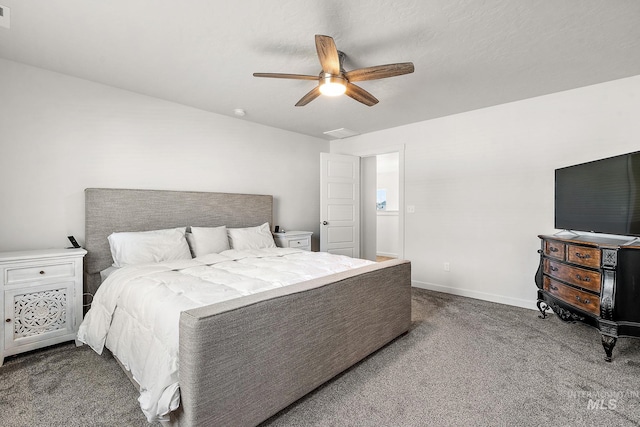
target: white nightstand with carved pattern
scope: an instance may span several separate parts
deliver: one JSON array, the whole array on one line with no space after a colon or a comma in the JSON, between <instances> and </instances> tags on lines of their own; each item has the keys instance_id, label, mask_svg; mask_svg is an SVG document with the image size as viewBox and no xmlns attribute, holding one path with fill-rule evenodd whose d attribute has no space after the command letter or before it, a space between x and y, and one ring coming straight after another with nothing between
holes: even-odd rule
<instances>
[{"instance_id":1,"label":"white nightstand with carved pattern","mask_svg":"<svg viewBox=\"0 0 640 427\"><path fill-rule=\"evenodd\" d=\"M83 316L83 281L82 277L84 249L51 249L0 253L0 273L2 277L2 288L0 292L0 310L4 324L0 331L0 367L3 363L4 357L67 341L74 340Z\"/></svg>"}]
</instances>

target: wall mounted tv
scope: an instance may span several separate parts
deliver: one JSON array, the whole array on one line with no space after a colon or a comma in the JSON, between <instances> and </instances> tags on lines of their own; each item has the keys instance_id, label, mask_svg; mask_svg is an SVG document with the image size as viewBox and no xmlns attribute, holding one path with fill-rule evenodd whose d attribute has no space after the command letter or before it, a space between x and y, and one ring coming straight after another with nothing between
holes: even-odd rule
<instances>
[{"instance_id":1,"label":"wall mounted tv","mask_svg":"<svg viewBox=\"0 0 640 427\"><path fill-rule=\"evenodd\" d=\"M555 225L557 229L640 236L640 152L636 152L558 169L555 172Z\"/></svg>"}]
</instances>

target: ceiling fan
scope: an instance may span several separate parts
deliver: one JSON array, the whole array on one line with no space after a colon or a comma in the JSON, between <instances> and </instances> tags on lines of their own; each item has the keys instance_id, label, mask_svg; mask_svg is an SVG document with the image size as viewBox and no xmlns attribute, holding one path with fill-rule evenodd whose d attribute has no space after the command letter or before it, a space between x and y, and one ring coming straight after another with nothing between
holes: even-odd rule
<instances>
[{"instance_id":1,"label":"ceiling fan","mask_svg":"<svg viewBox=\"0 0 640 427\"><path fill-rule=\"evenodd\" d=\"M410 62L389 64L362 68L346 72L343 67L344 53L338 50L332 37L324 35L315 35L316 48L322 70L318 76L294 74L274 73L253 73L254 77L261 77L306 80L313 80L319 82L317 86L301 98L295 105L304 106L321 95L334 96L344 94L368 106L372 106L379 102L373 95L352 82L380 79L397 76L414 72L414 65Z\"/></svg>"}]
</instances>

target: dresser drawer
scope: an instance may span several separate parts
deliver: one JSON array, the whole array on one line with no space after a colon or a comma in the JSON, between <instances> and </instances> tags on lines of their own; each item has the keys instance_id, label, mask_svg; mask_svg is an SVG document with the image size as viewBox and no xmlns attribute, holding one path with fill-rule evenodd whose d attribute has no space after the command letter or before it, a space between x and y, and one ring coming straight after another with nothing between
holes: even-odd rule
<instances>
[{"instance_id":1,"label":"dresser drawer","mask_svg":"<svg viewBox=\"0 0 640 427\"><path fill-rule=\"evenodd\" d=\"M593 271L567 265L560 262L548 259L544 259L544 273L557 279L595 292L600 293L601 283L601 273L597 271Z\"/></svg>"},{"instance_id":2,"label":"dresser drawer","mask_svg":"<svg viewBox=\"0 0 640 427\"><path fill-rule=\"evenodd\" d=\"M599 296L590 294L571 287L558 282L545 276L544 279L544 289L556 297L571 305L597 316L601 315L600 314Z\"/></svg>"},{"instance_id":3,"label":"dresser drawer","mask_svg":"<svg viewBox=\"0 0 640 427\"><path fill-rule=\"evenodd\" d=\"M562 260L566 259L565 258L565 244L558 242L554 241L544 240L544 253L546 256Z\"/></svg>"},{"instance_id":4,"label":"dresser drawer","mask_svg":"<svg viewBox=\"0 0 640 427\"><path fill-rule=\"evenodd\" d=\"M305 247L310 246L310 240L308 237L306 238L291 240L289 240L289 247L294 248Z\"/></svg>"},{"instance_id":5,"label":"dresser drawer","mask_svg":"<svg viewBox=\"0 0 640 427\"><path fill-rule=\"evenodd\" d=\"M64 278L70 278L75 276L75 264L72 260L67 262L32 264L26 264L22 266L18 265L9 267L5 269L4 279L6 285L35 281Z\"/></svg>"},{"instance_id":6,"label":"dresser drawer","mask_svg":"<svg viewBox=\"0 0 640 427\"><path fill-rule=\"evenodd\" d=\"M572 245L567 245L567 261L573 263L590 267L596 268L600 268L601 262L601 253L599 249Z\"/></svg>"}]
</instances>

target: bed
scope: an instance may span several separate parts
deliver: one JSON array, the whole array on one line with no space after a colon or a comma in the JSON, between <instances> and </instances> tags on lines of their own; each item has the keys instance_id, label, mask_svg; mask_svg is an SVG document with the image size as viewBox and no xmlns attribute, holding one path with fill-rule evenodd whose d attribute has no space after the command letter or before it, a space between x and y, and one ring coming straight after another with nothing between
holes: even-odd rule
<instances>
[{"instance_id":1,"label":"bed","mask_svg":"<svg viewBox=\"0 0 640 427\"><path fill-rule=\"evenodd\" d=\"M408 330L411 318L410 263L402 260L391 260L305 281L288 286L183 311L179 316L179 364L178 368L180 405L171 415L168 424L180 426L252 426L260 423ZM113 262L107 237L113 232L144 231L187 226L210 227L224 226L235 228L272 224L273 196L221 193L116 189L86 189L85 193L86 225L85 291L94 294L101 282L100 272L108 268Z\"/></svg>"}]
</instances>

